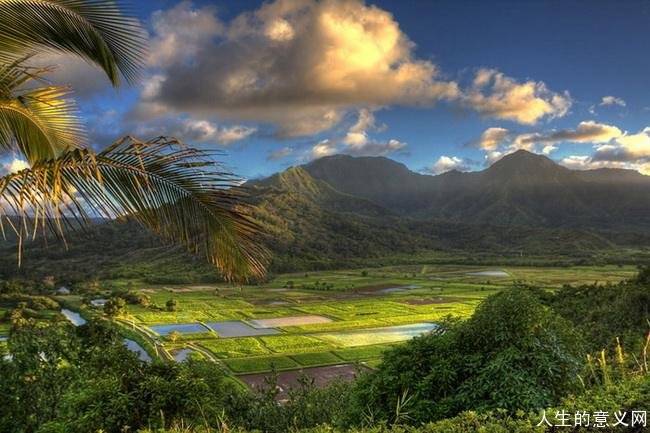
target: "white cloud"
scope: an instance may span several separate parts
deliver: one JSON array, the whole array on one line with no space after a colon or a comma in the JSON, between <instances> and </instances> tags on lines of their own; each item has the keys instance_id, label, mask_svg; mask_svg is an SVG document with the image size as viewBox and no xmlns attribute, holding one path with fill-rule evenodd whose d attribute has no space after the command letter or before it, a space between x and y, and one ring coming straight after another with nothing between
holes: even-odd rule
<instances>
[{"instance_id":1,"label":"white cloud","mask_svg":"<svg viewBox=\"0 0 650 433\"><path fill-rule=\"evenodd\" d=\"M613 142L597 147L596 151L593 157L594 161L627 162L646 162L650 161L650 127L646 127L641 131L635 134L630 134L626 133L616 138Z\"/></svg>"},{"instance_id":2,"label":"white cloud","mask_svg":"<svg viewBox=\"0 0 650 433\"><path fill-rule=\"evenodd\" d=\"M482 133L480 138L475 142L476 147L488 151L497 149L508 137L510 133L510 131L504 128L496 127L492 127L487 129Z\"/></svg>"},{"instance_id":3,"label":"white cloud","mask_svg":"<svg viewBox=\"0 0 650 433\"><path fill-rule=\"evenodd\" d=\"M558 148L557 146L553 145L547 145L542 148L542 153L546 155L548 155L557 150Z\"/></svg>"},{"instance_id":4,"label":"white cloud","mask_svg":"<svg viewBox=\"0 0 650 433\"><path fill-rule=\"evenodd\" d=\"M482 116L514 121L523 124L534 124L544 118L552 119L565 116L573 103L568 92L561 94L550 91L544 83L531 80L521 83L494 69L479 69L476 74L471 88L463 94L461 100L463 105L477 111Z\"/></svg>"},{"instance_id":5,"label":"white cloud","mask_svg":"<svg viewBox=\"0 0 650 433\"><path fill-rule=\"evenodd\" d=\"M470 168L466 161L458 157L454 156L449 157L443 155L430 167L425 170L429 172L435 174L441 174L453 170L464 171L468 171Z\"/></svg>"},{"instance_id":6,"label":"white cloud","mask_svg":"<svg viewBox=\"0 0 650 433\"><path fill-rule=\"evenodd\" d=\"M357 0L275 0L249 12L244 12L228 23L222 23L210 7L196 8L186 1L169 10L155 12L153 17L154 53L149 60L155 79L143 91L135 114L144 120L166 114L178 114L196 117L215 117L267 123L277 126L279 137L307 136L328 130L341 122L350 111L364 108L369 111L391 105L431 106L440 101L446 101L476 110L483 116L532 124L541 119L564 116L571 105L570 96L549 91L544 83L532 81L521 83L495 70L481 69L468 90L463 91L456 81L444 78L435 63L415 57L414 45L389 12ZM348 143L361 143L369 138L361 131L350 131Z\"/></svg>"},{"instance_id":7,"label":"white cloud","mask_svg":"<svg viewBox=\"0 0 650 433\"><path fill-rule=\"evenodd\" d=\"M606 143L617 137L622 136L622 131L615 126L611 125L598 123L593 121L583 121L574 129L553 130L540 133L532 133L520 134L513 139L513 145L518 148L529 149L533 148L538 144L558 144L563 142L584 143Z\"/></svg>"},{"instance_id":8,"label":"white cloud","mask_svg":"<svg viewBox=\"0 0 650 433\"><path fill-rule=\"evenodd\" d=\"M561 160L560 163L570 168L583 169L589 169L605 167L624 168L637 170L644 174L650 174L650 127L646 127L638 133L632 134L625 132L611 141L605 144L596 144L594 153L590 155L572 155Z\"/></svg>"},{"instance_id":9,"label":"white cloud","mask_svg":"<svg viewBox=\"0 0 650 433\"><path fill-rule=\"evenodd\" d=\"M315 159L335 154L336 152L336 145L332 144L329 139L325 139L313 146L309 153L309 159Z\"/></svg>"},{"instance_id":10,"label":"white cloud","mask_svg":"<svg viewBox=\"0 0 650 433\"><path fill-rule=\"evenodd\" d=\"M18 172L25 169L30 167L29 163L23 159L17 158L13 158L11 161L0 164L0 174L4 175Z\"/></svg>"},{"instance_id":11,"label":"white cloud","mask_svg":"<svg viewBox=\"0 0 650 433\"><path fill-rule=\"evenodd\" d=\"M414 45L402 31L390 13L358 1L331 0L319 2L312 0L293 1L280 0L264 4L257 10L241 14L225 27L220 23L213 10L208 8L194 9L186 2L169 10L156 12L154 16L155 46L160 46L161 53L149 60L167 77L156 94L144 94L138 112L146 118L152 108L159 110L161 105L171 112L218 116L278 124L282 136L310 135L328 129L338 123L349 108L356 106L376 107L393 104L432 104L437 101L456 98L459 92L456 83L438 79L438 70L431 62L415 59L413 53ZM188 29L199 26L199 37L188 37ZM184 22L183 26L176 26L177 18Z\"/></svg>"},{"instance_id":12,"label":"white cloud","mask_svg":"<svg viewBox=\"0 0 650 433\"><path fill-rule=\"evenodd\" d=\"M604 96L599 104L601 106L615 105L623 107L627 106L626 105L626 101L621 98L613 96Z\"/></svg>"},{"instance_id":13,"label":"white cloud","mask_svg":"<svg viewBox=\"0 0 650 433\"><path fill-rule=\"evenodd\" d=\"M177 62L191 61L197 54L200 47L209 42L216 36L223 34L225 28L216 15L215 7L208 6L198 9L193 8L192 3L188 1L183 1L167 11L157 10L150 16L154 35L149 52L148 64L155 67L161 67L168 66Z\"/></svg>"}]
</instances>

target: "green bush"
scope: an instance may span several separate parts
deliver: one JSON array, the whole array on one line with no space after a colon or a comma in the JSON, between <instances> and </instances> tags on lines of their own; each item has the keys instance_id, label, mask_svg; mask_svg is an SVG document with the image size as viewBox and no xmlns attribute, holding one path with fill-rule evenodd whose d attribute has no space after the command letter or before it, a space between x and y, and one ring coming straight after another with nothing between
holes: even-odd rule
<instances>
[{"instance_id":1,"label":"green bush","mask_svg":"<svg viewBox=\"0 0 650 433\"><path fill-rule=\"evenodd\" d=\"M377 371L362 378L356 385L354 408L349 421L356 424L367 413L373 418L390 422L394 421L396 406L403 405L402 412L409 412L409 421L415 423L439 420L469 410L485 411L500 408L513 412L520 409L535 410L555 403L564 395L576 388L576 379L581 366L579 344L568 323L541 304L537 297L525 289L513 289L492 296L480 305L473 317L465 322L444 324L437 332L418 338L385 353L383 362Z\"/></svg>"}]
</instances>

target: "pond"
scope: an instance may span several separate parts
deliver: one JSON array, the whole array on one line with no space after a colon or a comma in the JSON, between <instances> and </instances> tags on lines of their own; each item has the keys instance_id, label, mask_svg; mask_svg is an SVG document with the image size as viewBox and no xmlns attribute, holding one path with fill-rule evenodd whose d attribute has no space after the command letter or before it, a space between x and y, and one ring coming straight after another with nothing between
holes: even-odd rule
<instances>
[{"instance_id":1,"label":"pond","mask_svg":"<svg viewBox=\"0 0 650 433\"><path fill-rule=\"evenodd\" d=\"M478 276L497 277L507 277L511 276L507 272L499 270L488 270L486 271L470 272L465 274L465 275L472 276Z\"/></svg>"},{"instance_id":2,"label":"pond","mask_svg":"<svg viewBox=\"0 0 650 433\"><path fill-rule=\"evenodd\" d=\"M258 329L240 321L224 321L222 322L215 322L207 323L207 326L215 331L219 336L224 338L235 337L243 337L278 334L281 331L271 328L266 328Z\"/></svg>"},{"instance_id":3,"label":"pond","mask_svg":"<svg viewBox=\"0 0 650 433\"><path fill-rule=\"evenodd\" d=\"M123 341L124 345L131 351L137 353L140 360L146 362L151 362L152 360L151 356L136 342L132 340L125 338Z\"/></svg>"},{"instance_id":4,"label":"pond","mask_svg":"<svg viewBox=\"0 0 650 433\"><path fill-rule=\"evenodd\" d=\"M379 290L379 292L384 293L389 293L405 291L410 290L417 289L421 288L421 286L415 285L405 285L407 286L402 286L387 288Z\"/></svg>"},{"instance_id":5,"label":"pond","mask_svg":"<svg viewBox=\"0 0 650 433\"><path fill-rule=\"evenodd\" d=\"M88 322L77 312L67 309L63 308L65 309L61 309L61 314L62 314L75 326L79 326L83 325Z\"/></svg>"},{"instance_id":6,"label":"pond","mask_svg":"<svg viewBox=\"0 0 650 433\"><path fill-rule=\"evenodd\" d=\"M179 350L175 355L174 353L173 357L176 362L182 362L187 360L190 355L190 354L194 352L193 350L188 348L186 348Z\"/></svg>"},{"instance_id":7,"label":"pond","mask_svg":"<svg viewBox=\"0 0 650 433\"><path fill-rule=\"evenodd\" d=\"M404 341L408 340L437 328L437 324L425 322L407 325L402 325L379 328L326 333L312 334L313 336L344 347L360 346Z\"/></svg>"},{"instance_id":8,"label":"pond","mask_svg":"<svg viewBox=\"0 0 650 433\"><path fill-rule=\"evenodd\" d=\"M148 326L151 330L162 336L166 336L175 331L184 334L205 333L211 330L200 323L188 323L186 324L174 324L166 325Z\"/></svg>"},{"instance_id":9,"label":"pond","mask_svg":"<svg viewBox=\"0 0 650 433\"><path fill-rule=\"evenodd\" d=\"M140 360L147 362L151 362L152 358L138 343L132 340L124 338L123 342L128 349L132 351L137 353ZM75 326L79 326L83 325L88 322L77 312L67 309L61 309L61 313Z\"/></svg>"}]
</instances>

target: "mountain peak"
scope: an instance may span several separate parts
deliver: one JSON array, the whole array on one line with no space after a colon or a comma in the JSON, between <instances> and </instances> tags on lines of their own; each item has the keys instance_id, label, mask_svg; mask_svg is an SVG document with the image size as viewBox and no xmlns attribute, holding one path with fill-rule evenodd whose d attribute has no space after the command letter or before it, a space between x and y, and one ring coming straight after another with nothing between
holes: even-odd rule
<instances>
[{"instance_id":1,"label":"mountain peak","mask_svg":"<svg viewBox=\"0 0 650 433\"><path fill-rule=\"evenodd\" d=\"M559 165L546 156L537 154L521 149L507 155L491 165L484 173L508 177L518 176L533 177L543 177L569 173L571 170Z\"/></svg>"}]
</instances>

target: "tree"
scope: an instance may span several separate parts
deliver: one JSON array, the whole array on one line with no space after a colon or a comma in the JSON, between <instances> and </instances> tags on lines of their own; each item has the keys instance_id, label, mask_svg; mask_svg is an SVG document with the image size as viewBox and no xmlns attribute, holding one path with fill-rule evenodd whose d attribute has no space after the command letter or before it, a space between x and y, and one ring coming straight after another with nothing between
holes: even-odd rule
<instances>
[{"instance_id":1,"label":"tree","mask_svg":"<svg viewBox=\"0 0 650 433\"><path fill-rule=\"evenodd\" d=\"M126 302L123 298L119 297L112 297L105 302L103 309L105 314L111 317L117 316L125 312L126 308Z\"/></svg>"},{"instance_id":2,"label":"tree","mask_svg":"<svg viewBox=\"0 0 650 433\"><path fill-rule=\"evenodd\" d=\"M380 368L356 384L356 416L370 408L374 410L376 416L392 422L397 399L407 391L409 398L409 407L405 409L411 414L413 422L426 422L456 415L467 410L505 409L514 412L518 410L536 410L557 403L562 396L574 390L581 365L580 360L582 354L579 342L568 322L543 305L535 295L526 289L519 288L502 292L486 299L477 309L473 316L465 322L444 325L433 334L415 338L405 345L386 352Z\"/></svg>"},{"instance_id":3,"label":"tree","mask_svg":"<svg viewBox=\"0 0 650 433\"><path fill-rule=\"evenodd\" d=\"M25 158L28 168L0 177L0 225L8 225L18 239L18 265L21 263L22 241L46 228L63 238L65 229L89 222L95 216L132 218L151 229L165 240L186 247L190 252L203 255L228 279L239 279L264 276L266 253L254 240L258 227L249 216L249 211L240 199L242 194L235 176L222 170L213 159L217 154L188 147L174 139L161 137L147 142L127 136L98 153L86 146L85 133L67 87L49 85L44 78L53 68L34 67L28 63L32 55L54 51L79 56L101 68L114 86L119 86L122 76L130 83L137 81L146 49L146 37L136 18L128 16L120 7L121 3L110 0L45 0L36 2L28 0L0 1L0 152L19 153Z\"/></svg>"},{"instance_id":4,"label":"tree","mask_svg":"<svg viewBox=\"0 0 650 433\"><path fill-rule=\"evenodd\" d=\"M174 299L170 299L165 303L167 311L172 312L176 310L177 306L177 301Z\"/></svg>"}]
</instances>

